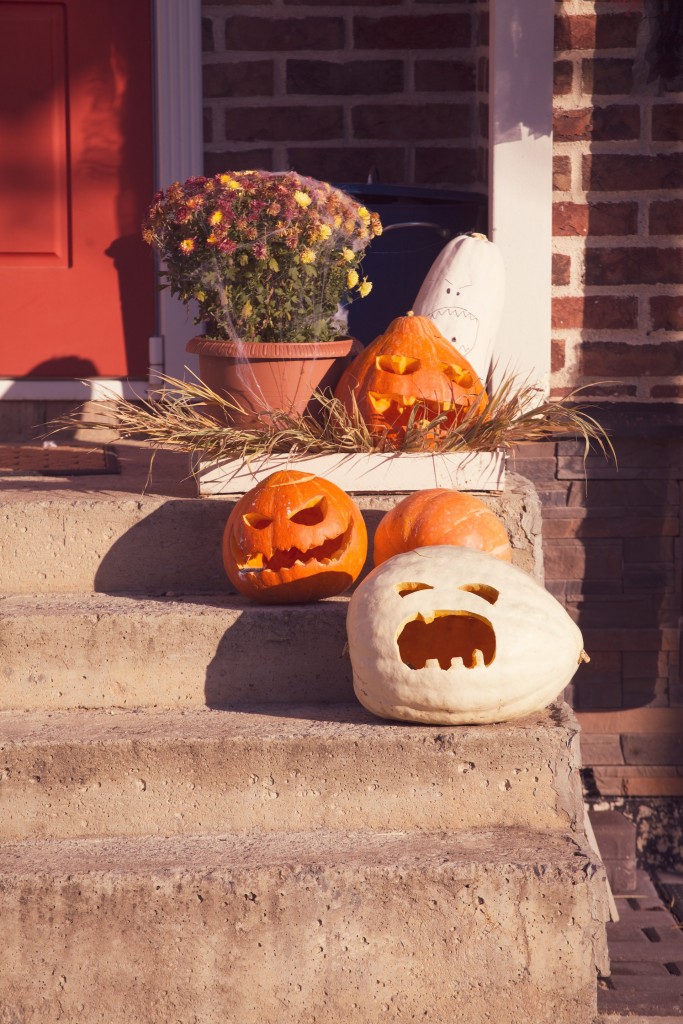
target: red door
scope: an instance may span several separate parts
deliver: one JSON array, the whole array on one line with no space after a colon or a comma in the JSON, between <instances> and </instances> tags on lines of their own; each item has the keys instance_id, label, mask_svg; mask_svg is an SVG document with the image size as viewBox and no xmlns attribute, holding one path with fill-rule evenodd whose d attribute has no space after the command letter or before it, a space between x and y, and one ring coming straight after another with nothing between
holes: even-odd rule
<instances>
[{"instance_id":1,"label":"red door","mask_svg":"<svg viewBox=\"0 0 683 1024\"><path fill-rule=\"evenodd\" d=\"M148 336L155 333L155 289L152 253L140 237L141 219L153 193L153 144L151 14L148 0L0 0L0 377L146 376Z\"/></svg>"}]
</instances>

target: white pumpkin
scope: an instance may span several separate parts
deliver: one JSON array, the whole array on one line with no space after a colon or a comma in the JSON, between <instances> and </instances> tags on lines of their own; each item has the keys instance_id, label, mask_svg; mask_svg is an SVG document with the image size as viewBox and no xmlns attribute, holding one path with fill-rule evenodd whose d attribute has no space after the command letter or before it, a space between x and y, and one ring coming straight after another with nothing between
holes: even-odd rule
<instances>
[{"instance_id":1,"label":"white pumpkin","mask_svg":"<svg viewBox=\"0 0 683 1024\"><path fill-rule=\"evenodd\" d=\"M441 332L471 364L482 381L486 381L491 364L495 341L502 313L505 287L505 270L500 250L482 234L472 233L456 237L448 243L436 258L425 278L413 306L414 313L431 318Z\"/></svg>"},{"instance_id":2,"label":"white pumpkin","mask_svg":"<svg viewBox=\"0 0 683 1024\"><path fill-rule=\"evenodd\" d=\"M580 630L556 599L524 571L491 555L466 548L447 545L420 548L394 556L375 568L360 584L350 600L346 621L355 695L368 710L381 717L436 724L492 723L518 718L544 708L556 698L571 679L585 655Z\"/></svg>"}]
</instances>

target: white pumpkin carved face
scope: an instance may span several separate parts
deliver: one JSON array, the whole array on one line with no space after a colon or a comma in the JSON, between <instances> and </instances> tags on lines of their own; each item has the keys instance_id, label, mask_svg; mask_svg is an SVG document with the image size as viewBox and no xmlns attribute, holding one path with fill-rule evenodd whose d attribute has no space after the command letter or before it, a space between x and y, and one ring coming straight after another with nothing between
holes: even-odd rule
<instances>
[{"instance_id":1,"label":"white pumpkin carved face","mask_svg":"<svg viewBox=\"0 0 683 1024\"><path fill-rule=\"evenodd\" d=\"M484 553L455 546L434 546L415 550L389 558L366 577L349 600L347 628L356 696L367 709L382 717L437 724L471 724L506 721L539 711L553 701L569 682L583 657L581 632L553 595L520 569Z\"/></svg>"},{"instance_id":2,"label":"white pumpkin carved face","mask_svg":"<svg viewBox=\"0 0 683 1024\"><path fill-rule=\"evenodd\" d=\"M502 257L498 248L483 235L473 233L456 237L447 244L437 257L425 278L413 306L414 312L430 318L442 333L472 365L481 380L486 381L502 313L505 283L505 272Z\"/></svg>"}]
</instances>

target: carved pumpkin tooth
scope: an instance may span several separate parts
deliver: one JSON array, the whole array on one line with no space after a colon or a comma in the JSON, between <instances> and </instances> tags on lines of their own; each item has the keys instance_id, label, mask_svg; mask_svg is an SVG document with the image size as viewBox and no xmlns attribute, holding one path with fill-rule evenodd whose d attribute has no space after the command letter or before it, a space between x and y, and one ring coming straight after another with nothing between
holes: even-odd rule
<instances>
[{"instance_id":1,"label":"carved pumpkin tooth","mask_svg":"<svg viewBox=\"0 0 683 1024\"><path fill-rule=\"evenodd\" d=\"M464 668L464 663L462 657L458 656L452 658L450 665L451 668L455 668L457 669Z\"/></svg>"},{"instance_id":2,"label":"carved pumpkin tooth","mask_svg":"<svg viewBox=\"0 0 683 1024\"><path fill-rule=\"evenodd\" d=\"M430 669L439 669L440 665L438 659L434 658L430 658L425 661L424 667Z\"/></svg>"},{"instance_id":3,"label":"carved pumpkin tooth","mask_svg":"<svg viewBox=\"0 0 683 1024\"><path fill-rule=\"evenodd\" d=\"M473 653L473 659L475 667L485 667L485 662L483 652L479 649L475 649Z\"/></svg>"},{"instance_id":4,"label":"carved pumpkin tooth","mask_svg":"<svg viewBox=\"0 0 683 1024\"><path fill-rule=\"evenodd\" d=\"M372 392L368 392L368 399L374 411L381 415L390 408L391 403L391 399L387 396Z\"/></svg>"},{"instance_id":5,"label":"carved pumpkin tooth","mask_svg":"<svg viewBox=\"0 0 683 1024\"><path fill-rule=\"evenodd\" d=\"M405 406L413 406L417 400L416 396L409 395L404 397L403 401L404 401Z\"/></svg>"}]
</instances>

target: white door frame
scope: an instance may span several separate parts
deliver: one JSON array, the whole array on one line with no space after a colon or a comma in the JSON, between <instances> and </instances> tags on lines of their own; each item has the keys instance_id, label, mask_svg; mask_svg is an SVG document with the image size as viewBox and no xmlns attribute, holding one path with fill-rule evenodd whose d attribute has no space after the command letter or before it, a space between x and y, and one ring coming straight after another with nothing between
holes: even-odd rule
<instances>
[{"instance_id":1,"label":"white door frame","mask_svg":"<svg viewBox=\"0 0 683 1024\"><path fill-rule=\"evenodd\" d=\"M201 0L152 0L154 61L153 89L155 112L155 188L164 188L173 181L201 174L203 165L201 48ZM0 399L81 401L113 394L128 398L145 395L148 379L98 378L86 380L0 378ZM182 367L188 360L184 353L184 346L191 333L191 323L182 304L163 291L159 293L157 312L157 335L150 340L150 359L152 375L159 370L175 376L182 376Z\"/></svg>"}]
</instances>

